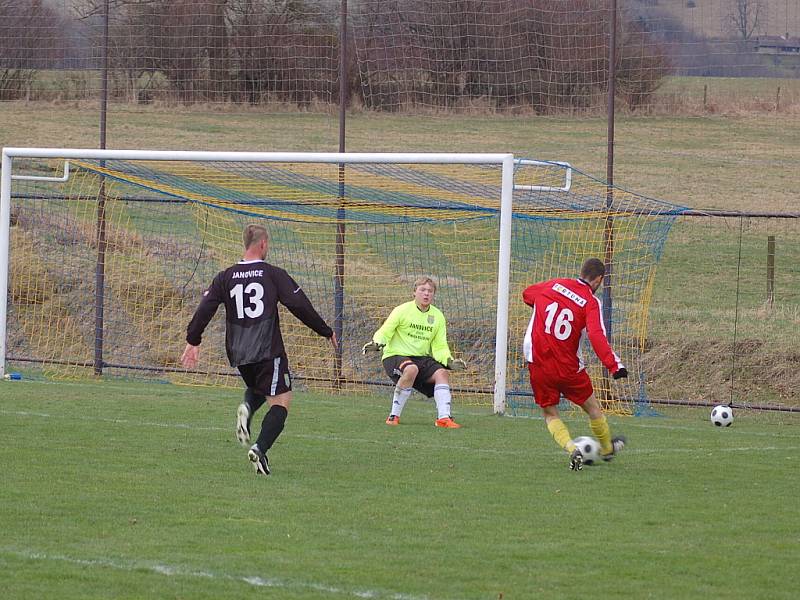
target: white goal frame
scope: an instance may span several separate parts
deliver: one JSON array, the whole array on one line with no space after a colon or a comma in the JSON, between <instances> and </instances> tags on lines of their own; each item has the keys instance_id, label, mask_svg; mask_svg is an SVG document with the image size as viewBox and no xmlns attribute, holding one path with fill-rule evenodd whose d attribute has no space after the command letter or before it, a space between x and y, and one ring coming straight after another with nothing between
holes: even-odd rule
<instances>
[{"instance_id":1,"label":"white goal frame","mask_svg":"<svg viewBox=\"0 0 800 600\"><path fill-rule=\"evenodd\" d=\"M166 151L31 148L8 147L2 150L2 170L0 174L0 376L5 374L7 342L6 338L9 266L11 188L13 179L35 179L41 181L66 181L69 176L69 159L119 160L253 162L289 162L346 164L351 163L460 164L498 165L502 168L497 292L495 366L493 409L496 414L504 414L506 388L512 208L514 170L515 162L513 154L503 153L345 153ZM65 160L64 175L48 177L12 174L14 158L35 159L61 159Z\"/></svg>"}]
</instances>

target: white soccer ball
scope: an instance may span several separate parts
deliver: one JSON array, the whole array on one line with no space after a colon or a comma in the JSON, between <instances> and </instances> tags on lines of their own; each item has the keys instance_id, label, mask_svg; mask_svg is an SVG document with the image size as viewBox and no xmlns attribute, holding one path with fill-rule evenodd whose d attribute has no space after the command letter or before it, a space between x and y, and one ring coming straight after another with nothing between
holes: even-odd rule
<instances>
[{"instance_id":1,"label":"white soccer ball","mask_svg":"<svg viewBox=\"0 0 800 600\"><path fill-rule=\"evenodd\" d=\"M727 427L731 425L733 421L733 411L729 406L723 405L717 405L711 410L710 419L713 425L720 427Z\"/></svg>"},{"instance_id":2,"label":"white soccer ball","mask_svg":"<svg viewBox=\"0 0 800 600\"><path fill-rule=\"evenodd\" d=\"M600 443L593 438L588 436L582 436L572 440L576 447L580 450L583 457L583 465L594 465L599 463L601 459L600 450L601 452Z\"/></svg>"}]
</instances>

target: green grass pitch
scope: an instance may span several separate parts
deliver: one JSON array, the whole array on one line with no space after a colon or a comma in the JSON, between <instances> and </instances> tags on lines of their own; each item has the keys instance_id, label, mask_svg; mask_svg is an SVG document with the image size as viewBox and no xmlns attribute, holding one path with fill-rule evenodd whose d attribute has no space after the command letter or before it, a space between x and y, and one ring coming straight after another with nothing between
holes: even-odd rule
<instances>
[{"instance_id":1,"label":"green grass pitch","mask_svg":"<svg viewBox=\"0 0 800 600\"><path fill-rule=\"evenodd\" d=\"M5 599L244 598L504 599L525 598L794 598L800 586L800 524L797 477L800 431L793 422L771 423L745 412L728 430L710 426L705 410L673 417L612 419L612 429L629 437L629 447L615 462L572 473L540 420L495 417L485 409L455 407L462 430L435 430L433 405L411 400L397 429L383 425L389 397L296 394L285 432L270 454L273 476L257 478L233 434L235 409L241 397L237 391L138 383L53 383L26 380L0 383L0 588ZM579 417L567 419L573 436L589 434L588 423Z\"/></svg>"}]
</instances>

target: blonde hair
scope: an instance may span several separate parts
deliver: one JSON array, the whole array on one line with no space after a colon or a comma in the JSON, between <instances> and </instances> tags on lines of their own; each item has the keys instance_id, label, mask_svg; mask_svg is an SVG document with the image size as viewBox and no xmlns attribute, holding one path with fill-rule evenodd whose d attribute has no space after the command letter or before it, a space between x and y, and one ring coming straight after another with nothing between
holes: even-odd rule
<instances>
[{"instance_id":1,"label":"blonde hair","mask_svg":"<svg viewBox=\"0 0 800 600\"><path fill-rule=\"evenodd\" d=\"M249 224L244 228L243 235L243 243L245 249L249 249L254 244L259 242L264 239L268 240L269 236L265 227L257 224Z\"/></svg>"},{"instance_id":2,"label":"blonde hair","mask_svg":"<svg viewBox=\"0 0 800 600\"><path fill-rule=\"evenodd\" d=\"M437 286L435 282L432 278L425 276L416 279L414 283L414 292L419 287L426 284L430 284L432 288L434 293L437 291Z\"/></svg>"}]
</instances>

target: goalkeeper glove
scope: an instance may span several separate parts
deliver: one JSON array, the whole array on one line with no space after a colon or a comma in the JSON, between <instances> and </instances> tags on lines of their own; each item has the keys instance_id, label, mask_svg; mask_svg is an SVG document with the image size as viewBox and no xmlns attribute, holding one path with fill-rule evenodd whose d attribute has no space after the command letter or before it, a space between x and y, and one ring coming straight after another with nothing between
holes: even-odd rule
<instances>
[{"instance_id":1,"label":"goalkeeper glove","mask_svg":"<svg viewBox=\"0 0 800 600\"><path fill-rule=\"evenodd\" d=\"M449 370L457 371L461 371L465 370L467 366L465 361L462 359L450 359L447 366Z\"/></svg>"},{"instance_id":2,"label":"goalkeeper glove","mask_svg":"<svg viewBox=\"0 0 800 600\"><path fill-rule=\"evenodd\" d=\"M628 376L628 372L626 368L622 367L616 371L612 374L613 379L617 380L623 378L627 378Z\"/></svg>"},{"instance_id":3,"label":"goalkeeper glove","mask_svg":"<svg viewBox=\"0 0 800 600\"><path fill-rule=\"evenodd\" d=\"M368 351L372 351L379 352L383 350L385 344L381 344L371 341L367 343L362 347L362 354L366 355Z\"/></svg>"}]
</instances>

